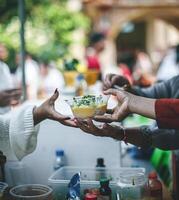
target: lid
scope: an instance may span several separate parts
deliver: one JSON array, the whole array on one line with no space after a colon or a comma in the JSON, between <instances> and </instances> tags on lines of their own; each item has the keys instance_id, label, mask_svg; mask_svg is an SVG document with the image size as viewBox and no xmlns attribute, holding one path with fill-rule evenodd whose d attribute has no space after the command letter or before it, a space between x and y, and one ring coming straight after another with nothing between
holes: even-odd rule
<instances>
[{"instance_id":1,"label":"lid","mask_svg":"<svg viewBox=\"0 0 179 200\"><path fill-rule=\"evenodd\" d=\"M106 178L101 178L100 181L100 185L103 185L101 186L105 185L109 185L110 179Z\"/></svg>"},{"instance_id":2,"label":"lid","mask_svg":"<svg viewBox=\"0 0 179 200\"><path fill-rule=\"evenodd\" d=\"M97 163L96 167L105 167L104 163L104 159L102 158L97 158Z\"/></svg>"},{"instance_id":3,"label":"lid","mask_svg":"<svg viewBox=\"0 0 179 200\"><path fill-rule=\"evenodd\" d=\"M158 177L156 172L154 171L150 173L149 172L148 178L151 179L157 179L157 177Z\"/></svg>"},{"instance_id":4,"label":"lid","mask_svg":"<svg viewBox=\"0 0 179 200\"><path fill-rule=\"evenodd\" d=\"M64 151L59 149L57 150L56 151L56 156L64 156Z\"/></svg>"},{"instance_id":5,"label":"lid","mask_svg":"<svg viewBox=\"0 0 179 200\"><path fill-rule=\"evenodd\" d=\"M97 195L88 193L85 195L85 200L97 200Z\"/></svg>"},{"instance_id":6,"label":"lid","mask_svg":"<svg viewBox=\"0 0 179 200\"><path fill-rule=\"evenodd\" d=\"M141 186L145 184L146 183L146 179L145 174L140 172L141 173L131 172L126 172L128 173L122 172L124 173L120 173L119 178L118 185L122 187L123 185L123 187L126 186L126 187Z\"/></svg>"}]
</instances>

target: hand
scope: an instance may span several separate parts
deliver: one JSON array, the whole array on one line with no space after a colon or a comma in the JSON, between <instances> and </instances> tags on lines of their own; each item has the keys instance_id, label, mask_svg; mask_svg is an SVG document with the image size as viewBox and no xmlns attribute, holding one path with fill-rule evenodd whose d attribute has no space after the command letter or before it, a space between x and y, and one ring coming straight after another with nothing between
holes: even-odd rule
<instances>
[{"instance_id":1,"label":"hand","mask_svg":"<svg viewBox=\"0 0 179 200\"><path fill-rule=\"evenodd\" d=\"M106 76L103 82L103 90L106 90L114 87L114 85L116 85L121 87L126 86L127 86L129 90L131 86L128 80L123 76L118 75L114 74L109 74L107 75Z\"/></svg>"},{"instance_id":2,"label":"hand","mask_svg":"<svg viewBox=\"0 0 179 200\"><path fill-rule=\"evenodd\" d=\"M100 126L96 127L91 119L84 120L86 121L80 119L76 119L76 123L80 129L87 133L91 134L95 136L106 137L111 137L115 139L122 140L124 137L124 133L123 128L122 128L119 126L113 126L106 123L105 123Z\"/></svg>"},{"instance_id":3,"label":"hand","mask_svg":"<svg viewBox=\"0 0 179 200\"><path fill-rule=\"evenodd\" d=\"M55 102L59 95L59 93L57 89L56 89L53 95L40 106L39 107L35 107L33 112L34 118L34 123L35 125L46 119L49 119L57 121L65 125L73 127L77 127L77 126L74 120L67 116L65 116L57 112L54 107Z\"/></svg>"},{"instance_id":4,"label":"hand","mask_svg":"<svg viewBox=\"0 0 179 200\"><path fill-rule=\"evenodd\" d=\"M106 91L104 91L104 94L109 95L114 95L116 96L118 101L118 105L113 109L111 110L107 110L107 113L110 113L108 114L96 116L93 118L97 121L104 122L108 123L116 121L121 121L128 116L131 112L130 107L130 103L133 99L135 95L129 93L123 90L117 89L110 89Z\"/></svg>"},{"instance_id":5,"label":"hand","mask_svg":"<svg viewBox=\"0 0 179 200\"><path fill-rule=\"evenodd\" d=\"M13 105L11 104L15 105L19 103L22 93L21 89L7 89L9 90L4 90L0 92L0 107L3 107Z\"/></svg>"}]
</instances>

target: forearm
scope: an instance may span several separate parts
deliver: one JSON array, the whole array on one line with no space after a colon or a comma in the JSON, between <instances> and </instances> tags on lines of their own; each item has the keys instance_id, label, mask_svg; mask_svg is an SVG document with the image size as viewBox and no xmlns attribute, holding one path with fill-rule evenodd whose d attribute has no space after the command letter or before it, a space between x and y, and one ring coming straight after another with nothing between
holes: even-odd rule
<instances>
[{"instance_id":1,"label":"forearm","mask_svg":"<svg viewBox=\"0 0 179 200\"><path fill-rule=\"evenodd\" d=\"M129 103L129 109L131 113L134 113L145 116L146 117L153 118L151 119L156 119L155 108L155 104L156 100L155 99L151 99L143 97L139 97L139 96L134 95L130 98Z\"/></svg>"},{"instance_id":2,"label":"forearm","mask_svg":"<svg viewBox=\"0 0 179 200\"><path fill-rule=\"evenodd\" d=\"M152 144L152 139L151 135L144 134L141 129L142 128L126 128L125 131L126 141L124 142L126 142L133 145L143 148L149 148ZM122 135L124 136L124 130L119 131L116 135L114 139L120 140L124 137L120 136Z\"/></svg>"},{"instance_id":3,"label":"forearm","mask_svg":"<svg viewBox=\"0 0 179 200\"><path fill-rule=\"evenodd\" d=\"M126 136L126 138L125 142L143 148L147 148L151 147L158 148L164 150L175 150L179 148L179 130L178 130L158 129L157 127L143 126L142 127L130 128L126 128L125 130ZM120 129L113 138L117 140L123 140L124 138L124 131L121 129Z\"/></svg>"}]
</instances>

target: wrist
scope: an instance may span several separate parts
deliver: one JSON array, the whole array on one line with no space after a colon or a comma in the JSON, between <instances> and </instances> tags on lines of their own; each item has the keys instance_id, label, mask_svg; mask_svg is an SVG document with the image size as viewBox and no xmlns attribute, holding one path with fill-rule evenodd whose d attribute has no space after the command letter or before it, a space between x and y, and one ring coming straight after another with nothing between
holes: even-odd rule
<instances>
[{"instance_id":1,"label":"wrist","mask_svg":"<svg viewBox=\"0 0 179 200\"><path fill-rule=\"evenodd\" d=\"M120 126L119 128L118 126L118 130L114 132L113 138L117 140L123 141L126 135L126 129L125 128Z\"/></svg>"},{"instance_id":2,"label":"wrist","mask_svg":"<svg viewBox=\"0 0 179 200\"><path fill-rule=\"evenodd\" d=\"M34 125L36 125L45 119L43 116L42 112L41 111L40 107L36 107L36 105L33 110L33 113Z\"/></svg>"}]
</instances>

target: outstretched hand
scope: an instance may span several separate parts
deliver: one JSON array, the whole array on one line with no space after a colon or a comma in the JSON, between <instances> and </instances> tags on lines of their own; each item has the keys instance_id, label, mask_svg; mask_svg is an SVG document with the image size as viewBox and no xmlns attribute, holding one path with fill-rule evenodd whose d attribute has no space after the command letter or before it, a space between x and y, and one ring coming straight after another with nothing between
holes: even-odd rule
<instances>
[{"instance_id":1,"label":"outstretched hand","mask_svg":"<svg viewBox=\"0 0 179 200\"><path fill-rule=\"evenodd\" d=\"M111 137L115 139L122 140L124 136L123 129L122 127L118 126L110 125L106 123L99 125L101 126L97 126L93 123L92 119L83 120L81 119L76 119L76 123L80 129L87 133L91 134L95 136L106 137Z\"/></svg>"},{"instance_id":2,"label":"outstretched hand","mask_svg":"<svg viewBox=\"0 0 179 200\"><path fill-rule=\"evenodd\" d=\"M130 110L130 102L134 95L131 94L123 90L117 89L110 89L106 91L104 91L104 94L108 95L112 95L116 96L118 101L118 105L113 109L111 110L107 110L107 114L99 116L95 116L94 119L97 121L108 123L116 121L121 121L125 118L131 113Z\"/></svg>"},{"instance_id":3,"label":"outstretched hand","mask_svg":"<svg viewBox=\"0 0 179 200\"><path fill-rule=\"evenodd\" d=\"M34 123L35 125L46 119L49 119L57 121L63 124L64 125L73 127L77 127L77 126L74 120L67 116L61 114L55 110L55 102L57 99L59 95L59 93L57 89L56 89L53 95L41 105L39 107L35 107L34 110L33 115L34 113Z\"/></svg>"}]
</instances>

